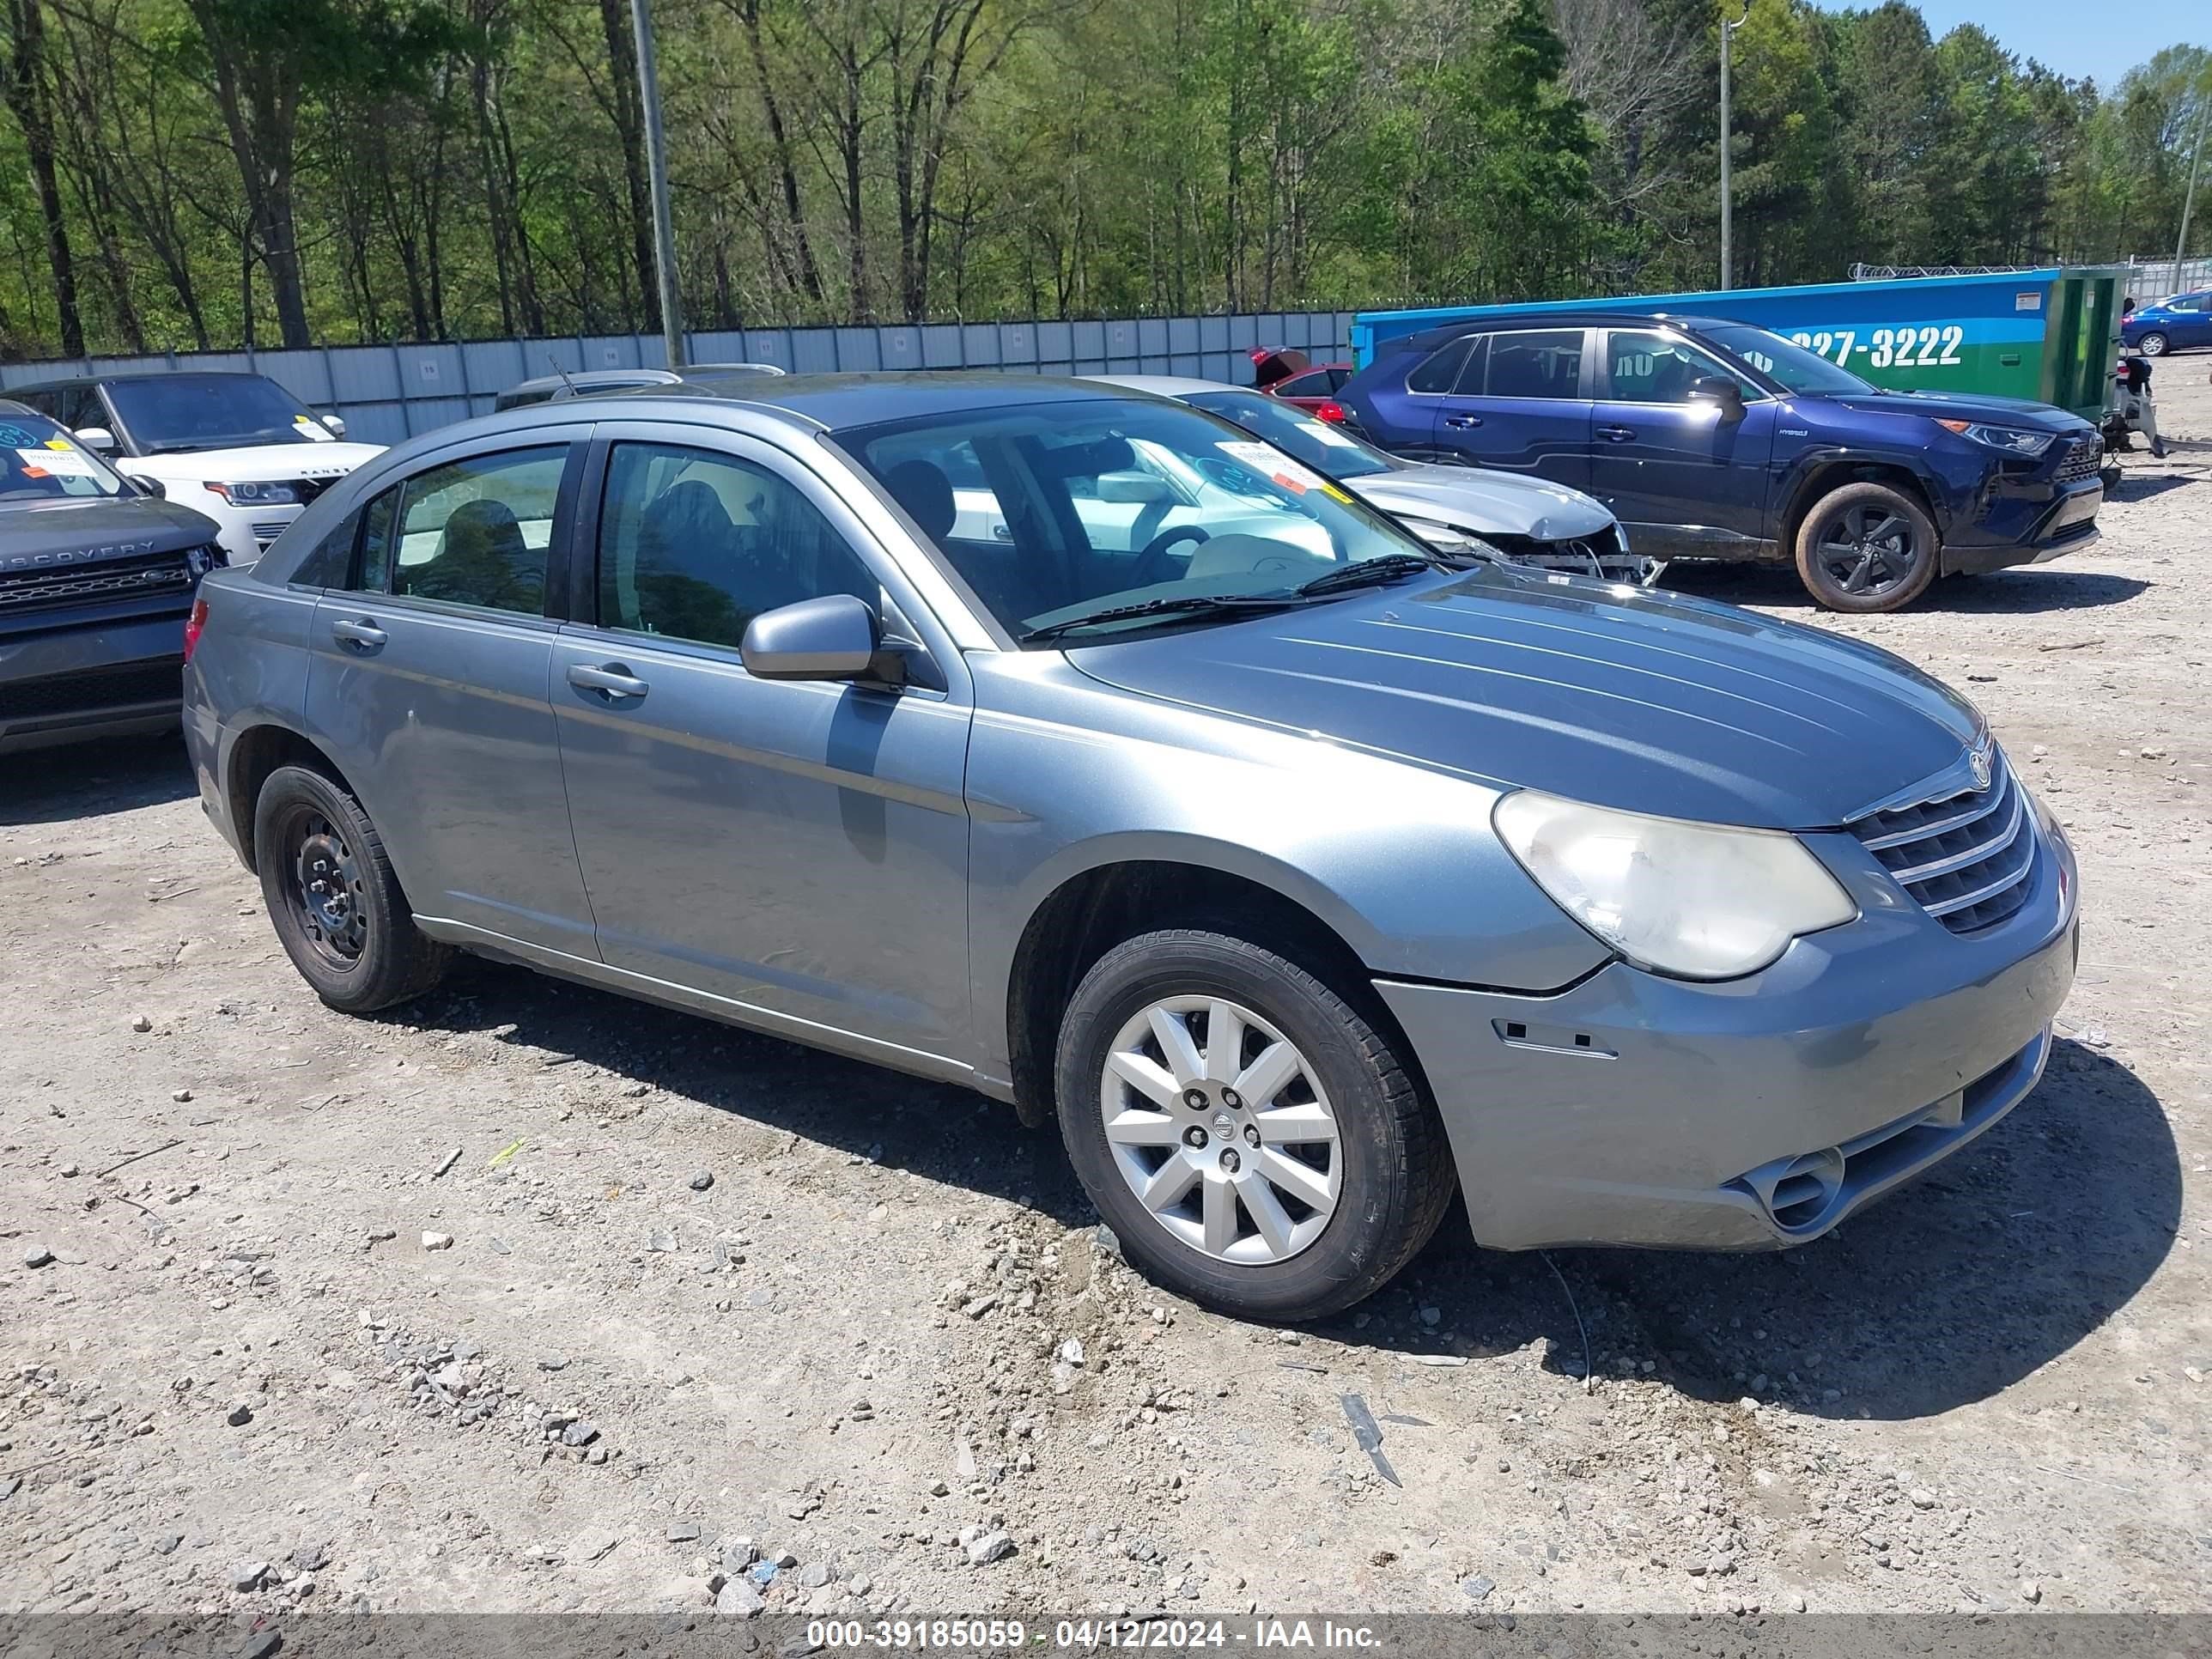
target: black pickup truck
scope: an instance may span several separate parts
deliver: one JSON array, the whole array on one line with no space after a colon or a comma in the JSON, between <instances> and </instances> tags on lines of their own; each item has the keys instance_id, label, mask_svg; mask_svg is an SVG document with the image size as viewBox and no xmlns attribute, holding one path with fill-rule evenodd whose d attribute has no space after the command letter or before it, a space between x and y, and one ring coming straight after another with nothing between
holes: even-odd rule
<instances>
[{"instance_id":1,"label":"black pickup truck","mask_svg":"<svg viewBox=\"0 0 2212 1659\"><path fill-rule=\"evenodd\" d=\"M179 720L185 629L201 576L225 561L212 520L160 498L159 486L127 480L54 422L19 404L0 399L0 754L100 736L158 732Z\"/></svg>"}]
</instances>

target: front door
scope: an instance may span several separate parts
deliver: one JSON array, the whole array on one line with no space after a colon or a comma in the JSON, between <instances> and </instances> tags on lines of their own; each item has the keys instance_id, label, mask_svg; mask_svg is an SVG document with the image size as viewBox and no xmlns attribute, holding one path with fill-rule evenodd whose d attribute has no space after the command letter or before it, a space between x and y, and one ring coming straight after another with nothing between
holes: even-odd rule
<instances>
[{"instance_id":1,"label":"front door","mask_svg":"<svg viewBox=\"0 0 2212 1659\"><path fill-rule=\"evenodd\" d=\"M548 617L549 565L566 543L583 445L534 433L526 446L435 462L374 498L362 513L358 551L318 603L312 627L307 704L315 734L352 786L379 831L416 913L488 934L587 957L595 955L592 927L569 829L549 683L558 619Z\"/></svg>"},{"instance_id":2,"label":"front door","mask_svg":"<svg viewBox=\"0 0 2212 1659\"><path fill-rule=\"evenodd\" d=\"M1620 520L1633 550L1658 557L1749 558L1759 551L1765 539L1769 471L1780 403L1680 335L1661 330L1607 330L1595 411L1589 489ZM1710 377L1735 381L1746 399L1740 416L1713 401L1689 398L1691 386Z\"/></svg>"},{"instance_id":3,"label":"front door","mask_svg":"<svg viewBox=\"0 0 2212 1659\"><path fill-rule=\"evenodd\" d=\"M768 445L722 430L602 424L588 470L584 510L598 533L587 581L595 611L564 629L554 653L552 679L572 823L605 963L804 1039L844 1032L883 1057L971 1058L966 918L968 827L963 793L969 718L964 671L896 573L835 496L793 458ZM892 606L894 626L921 626L911 685L899 690L830 683L757 681L744 670L738 648L753 615L799 600L840 592Z\"/></svg>"},{"instance_id":4,"label":"front door","mask_svg":"<svg viewBox=\"0 0 2212 1659\"><path fill-rule=\"evenodd\" d=\"M1434 397L1433 447L1443 459L1533 476L1577 489L1588 486L1592 402L1583 379L1586 330L1575 327L1508 331L1477 338L1461 366L1452 390Z\"/></svg>"}]
</instances>

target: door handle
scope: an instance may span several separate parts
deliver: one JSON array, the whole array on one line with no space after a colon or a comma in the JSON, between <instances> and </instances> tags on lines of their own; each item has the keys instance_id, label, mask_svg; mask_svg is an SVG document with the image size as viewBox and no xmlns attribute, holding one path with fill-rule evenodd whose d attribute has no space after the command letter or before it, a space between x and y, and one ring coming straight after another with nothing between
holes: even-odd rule
<instances>
[{"instance_id":1,"label":"door handle","mask_svg":"<svg viewBox=\"0 0 2212 1659\"><path fill-rule=\"evenodd\" d=\"M566 672L568 683L578 689L599 693L610 702L643 697L649 689L647 683L629 675L624 666L619 664L611 664L600 668L583 665L571 665Z\"/></svg>"},{"instance_id":2,"label":"door handle","mask_svg":"<svg viewBox=\"0 0 2212 1659\"><path fill-rule=\"evenodd\" d=\"M1482 423L1482 416L1472 415L1447 416L1443 423L1449 428L1462 429L1469 429L1480 427Z\"/></svg>"},{"instance_id":3,"label":"door handle","mask_svg":"<svg viewBox=\"0 0 2212 1659\"><path fill-rule=\"evenodd\" d=\"M336 641L365 653L375 651L388 642L389 635L367 619L358 621L333 621L330 631Z\"/></svg>"},{"instance_id":4,"label":"door handle","mask_svg":"<svg viewBox=\"0 0 2212 1659\"><path fill-rule=\"evenodd\" d=\"M1637 435L1633 428L1615 425L1598 427L1597 434L1609 441L1618 443L1630 441Z\"/></svg>"}]
</instances>

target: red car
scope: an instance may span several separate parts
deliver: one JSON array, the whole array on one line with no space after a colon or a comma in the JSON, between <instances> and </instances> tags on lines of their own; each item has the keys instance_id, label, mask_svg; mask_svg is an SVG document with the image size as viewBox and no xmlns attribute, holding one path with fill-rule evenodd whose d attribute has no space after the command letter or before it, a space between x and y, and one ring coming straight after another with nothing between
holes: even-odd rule
<instances>
[{"instance_id":1,"label":"red car","mask_svg":"<svg viewBox=\"0 0 2212 1659\"><path fill-rule=\"evenodd\" d=\"M1323 406L1333 404L1335 392L1356 372L1357 365L1349 362L1312 365L1303 351L1261 347L1253 349L1250 354L1255 370L1255 389L1331 419Z\"/></svg>"}]
</instances>

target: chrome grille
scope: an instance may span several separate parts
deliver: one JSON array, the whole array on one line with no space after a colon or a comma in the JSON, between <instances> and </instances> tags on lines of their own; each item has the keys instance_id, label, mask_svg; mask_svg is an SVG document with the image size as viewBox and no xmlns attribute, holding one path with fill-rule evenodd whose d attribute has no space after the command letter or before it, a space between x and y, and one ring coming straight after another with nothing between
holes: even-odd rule
<instances>
[{"instance_id":1,"label":"chrome grille","mask_svg":"<svg viewBox=\"0 0 2212 1659\"><path fill-rule=\"evenodd\" d=\"M1982 788L1967 787L1869 816L1851 826L1866 847L1913 898L1954 933L1968 933L1996 924L2014 914L2024 902L2037 844L2031 805L1998 747L1991 744L1990 782Z\"/></svg>"},{"instance_id":2,"label":"chrome grille","mask_svg":"<svg viewBox=\"0 0 2212 1659\"><path fill-rule=\"evenodd\" d=\"M2069 452L2062 458L2055 477L2056 482L2062 484L2075 483L2095 476L2099 471L2102 460L2103 443L2101 436L2093 435L2075 440Z\"/></svg>"}]
</instances>

